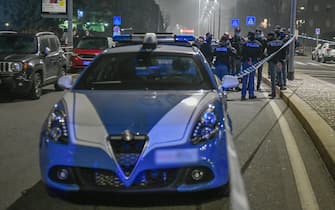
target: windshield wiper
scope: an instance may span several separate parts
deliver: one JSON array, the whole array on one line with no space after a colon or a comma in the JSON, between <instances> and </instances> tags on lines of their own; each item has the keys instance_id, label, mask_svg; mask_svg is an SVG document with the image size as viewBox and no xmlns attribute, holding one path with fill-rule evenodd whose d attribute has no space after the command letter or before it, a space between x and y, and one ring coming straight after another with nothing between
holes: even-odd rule
<instances>
[{"instance_id":1,"label":"windshield wiper","mask_svg":"<svg viewBox=\"0 0 335 210\"><path fill-rule=\"evenodd\" d=\"M92 85L107 85L118 84L122 84L122 81L98 81L96 82L91 82Z\"/></svg>"}]
</instances>

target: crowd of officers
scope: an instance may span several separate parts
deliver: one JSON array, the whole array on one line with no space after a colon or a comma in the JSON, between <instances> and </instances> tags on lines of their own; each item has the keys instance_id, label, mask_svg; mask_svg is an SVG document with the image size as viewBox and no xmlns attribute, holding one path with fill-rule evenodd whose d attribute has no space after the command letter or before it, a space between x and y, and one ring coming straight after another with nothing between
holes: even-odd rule
<instances>
[{"instance_id":1,"label":"crowd of officers","mask_svg":"<svg viewBox=\"0 0 335 210\"><path fill-rule=\"evenodd\" d=\"M241 31L239 28L235 28L233 37L228 33L224 33L217 44L212 44L212 34L208 33L203 37L200 36L195 42L210 64L215 66L215 73L221 80L224 75L237 75L271 54L276 53L268 62L268 75L271 79L271 94L268 96L273 99L276 95L275 88L277 84L281 90L286 89L287 71L288 47L283 48L281 47L289 40L289 36L284 28L277 26L273 32L268 33L266 37L261 29L256 29L256 31L249 31L246 39L241 36ZM237 90L241 90L241 100L246 100L247 91L249 99L255 99L256 97L254 93L255 87L254 82L256 71L251 71L250 73L246 74L242 77L242 91L239 87ZM257 81L256 88L259 92L262 77L263 65L257 69ZM280 48L282 48L279 52L277 52Z\"/></svg>"}]
</instances>

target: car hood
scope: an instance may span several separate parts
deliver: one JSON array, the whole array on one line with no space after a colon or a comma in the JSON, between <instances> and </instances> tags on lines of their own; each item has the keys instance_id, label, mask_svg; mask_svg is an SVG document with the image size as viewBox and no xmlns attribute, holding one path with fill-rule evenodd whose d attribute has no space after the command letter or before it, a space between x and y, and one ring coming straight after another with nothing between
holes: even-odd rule
<instances>
[{"instance_id":1,"label":"car hood","mask_svg":"<svg viewBox=\"0 0 335 210\"><path fill-rule=\"evenodd\" d=\"M192 118L197 112L201 111L217 97L217 93L210 91L190 91L184 92L168 91L164 92L148 91L135 91L130 92L124 91L115 92L107 91L84 91L80 92L68 93L64 98L67 105L67 110L69 113L69 121L73 128L75 136L75 141L97 144L102 144L109 135L120 135L127 130L134 134L139 134L148 136L151 143L159 143L180 140L184 138L185 132L190 124Z\"/></svg>"},{"instance_id":2,"label":"car hood","mask_svg":"<svg viewBox=\"0 0 335 210\"><path fill-rule=\"evenodd\" d=\"M104 50L100 49L87 49L75 48L73 51L74 53L79 54L92 54L97 55L99 54Z\"/></svg>"},{"instance_id":3,"label":"car hood","mask_svg":"<svg viewBox=\"0 0 335 210\"><path fill-rule=\"evenodd\" d=\"M24 61L30 59L32 55L30 53L29 55L25 54L0 54L0 60L3 61Z\"/></svg>"}]
</instances>

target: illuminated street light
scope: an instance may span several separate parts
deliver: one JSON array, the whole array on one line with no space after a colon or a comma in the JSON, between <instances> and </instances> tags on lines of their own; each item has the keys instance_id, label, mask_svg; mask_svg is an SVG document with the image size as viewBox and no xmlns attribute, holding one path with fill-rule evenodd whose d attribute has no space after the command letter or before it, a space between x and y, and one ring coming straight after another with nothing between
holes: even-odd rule
<instances>
[{"instance_id":1,"label":"illuminated street light","mask_svg":"<svg viewBox=\"0 0 335 210\"><path fill-rule=\"evenodd\" d=\"M6 27L9 27L10 25L9 21L8 23L7 21L5 24Z\"/></svg>"}]
</instances>

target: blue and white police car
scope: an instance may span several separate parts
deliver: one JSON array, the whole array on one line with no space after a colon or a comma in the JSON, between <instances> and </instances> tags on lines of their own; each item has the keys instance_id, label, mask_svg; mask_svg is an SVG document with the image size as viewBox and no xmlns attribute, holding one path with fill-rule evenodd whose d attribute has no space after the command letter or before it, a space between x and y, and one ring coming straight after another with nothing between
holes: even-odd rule
<instances>
[{"instance_id":1,"label":"blue and white police car","mask_svg":"<svg viewBox=\"0 0 335 210\"><path fill-rule=\"evenodd\" d=\"M237 79L225 78L222 83L213 73L205 58L197 48L173 45L168 38L149 33L142 36L119 36L120 41L129 39L132 44L106 50L89 65L78 78L74 79L72 75L63 76L58 83L69 90L58 103L54 105L42 128L40 139L40 168L43 181L48 188L69 192L87 191L120 192L155 192L160 191L191 192L223 187L227 186L229 179L226 134L226 120L229 120L225 107L225 100L223 88L230 88L238 85ZM172 36L175 43L188 37Z\"/></svg>"}]
</instances>

